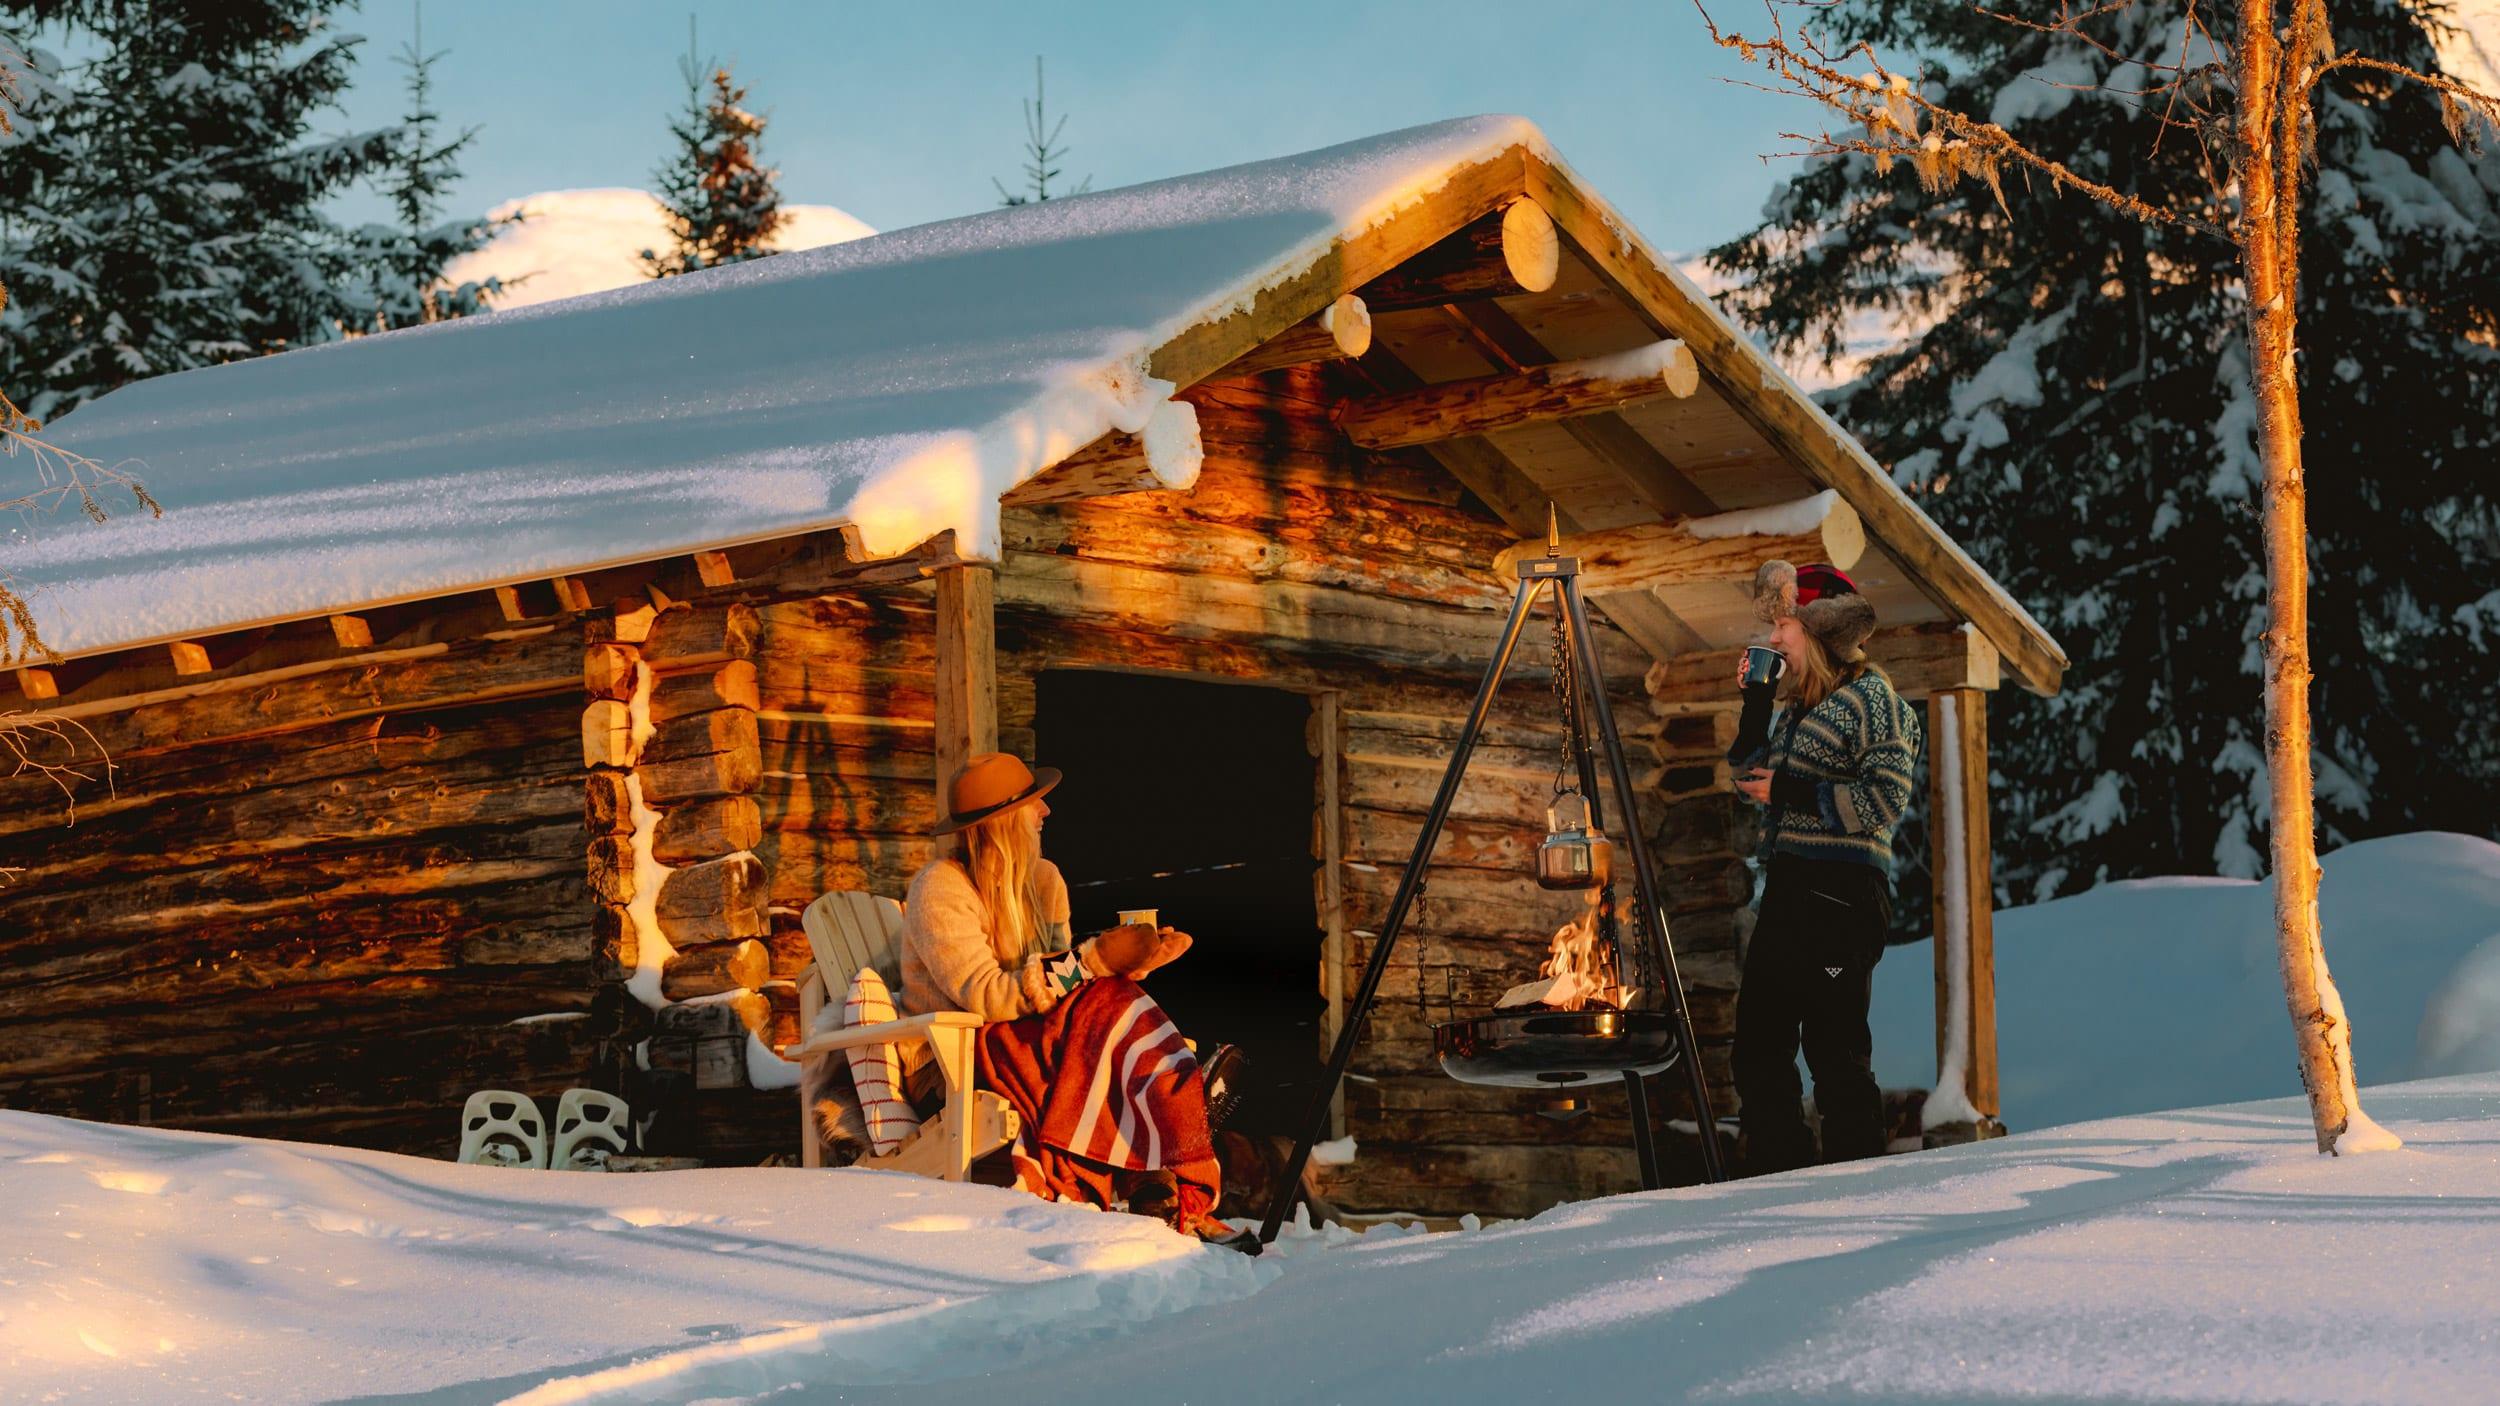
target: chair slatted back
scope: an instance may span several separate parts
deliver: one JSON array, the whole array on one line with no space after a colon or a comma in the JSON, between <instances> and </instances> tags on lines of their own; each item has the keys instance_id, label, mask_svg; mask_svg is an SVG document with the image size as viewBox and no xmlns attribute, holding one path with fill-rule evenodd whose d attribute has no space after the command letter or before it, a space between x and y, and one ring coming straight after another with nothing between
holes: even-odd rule
<instances>
[{"instance_id":1,"label":"chair slatted back","mask_svg":"<svg viewBox=\"0 0 2500 1406\"><path fill-rule=\"evenodd\" d=\"M900 992L900 937L903 919L902 907L896 900L860 891L831 891L811 903L802 915L802 924L833 1004L839 1005L858 971L873 966L891 989Z\"/></svg>"}]
</instances>

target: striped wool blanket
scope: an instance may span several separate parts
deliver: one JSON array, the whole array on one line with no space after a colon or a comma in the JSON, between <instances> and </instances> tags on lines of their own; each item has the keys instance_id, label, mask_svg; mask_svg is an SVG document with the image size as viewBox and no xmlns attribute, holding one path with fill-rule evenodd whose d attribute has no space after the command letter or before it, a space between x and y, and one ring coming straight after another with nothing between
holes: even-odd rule
<instances>
[{"instance_id":1,"label":"striped wool blanket","mask_svg":"<svg viewBox=\"0 0 2500 1406\"><path fill-rule=\"evenodd\" d=\"M977 1047L978 1084L1007 1098L1023 1120L1015 1157L1019 1183L1040 1196L1109 1205L1127 1194L1123 1173L1167 1168L1180 1184L1184 1211L1192 1221L1213 1209L1220 1184L1196 1058L1167 1014L1136 982L1111 976L1086 982L1045 1014L983 1027Z\"/></svg>"}]
</instances>

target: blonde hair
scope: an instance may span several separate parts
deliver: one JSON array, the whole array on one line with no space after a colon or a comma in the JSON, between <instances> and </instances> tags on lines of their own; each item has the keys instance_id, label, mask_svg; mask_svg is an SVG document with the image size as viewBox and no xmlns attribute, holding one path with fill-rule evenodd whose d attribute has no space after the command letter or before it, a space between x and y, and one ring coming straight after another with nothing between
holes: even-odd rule
<instances>
[{"instance_id":1,"label":"blonde hair","mask_svg":"<svg viewBox=\"0 0 2500 1406\"><path fill-rule=\"evenodd\" d=\"M1811 710L1839 690L1871 671L1890 683L1889 675L1878 664L1860 654L1855 660L1846 663L1836 662L1819 637L1801 629L1799 633L1805 643L1803 667L1793 672L1795 702L1802 710Z\"/></svg>"},{"instance_id":2,"label":"blonde hair","mask_svg":"<svg viewBox=\"0 0 2500 1406\"><path fill-rule=\"evenodd\" d=\"M1843 667L1835 662L1821 639L1800 627L1796 633L1802 643L1800 667L1792 673L1792 697L1801 709L1810 711L1856 675L1854 670L1844 674Z\"/></svg>"},{"instance_id":3,"label":"blonde hair","mask_svg":"<svg viewBox=\"0 0 2500 1406\"><path fill-rule=\"evenodd\" d=\"M990 918L992 950L1003 963L1023 958L1043 929L1044 920L1040 889L1041 859L1038 828L1032 823L1029 803L986 818L963 830L961 840L962 861Z\"/></svg>"}]
</instances>

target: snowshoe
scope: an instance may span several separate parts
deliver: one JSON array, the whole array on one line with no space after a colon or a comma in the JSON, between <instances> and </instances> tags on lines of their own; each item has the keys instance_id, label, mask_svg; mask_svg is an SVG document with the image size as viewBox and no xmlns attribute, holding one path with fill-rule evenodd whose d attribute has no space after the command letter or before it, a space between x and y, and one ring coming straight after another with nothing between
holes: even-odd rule
<instances>
[{"instance_id":1,"label":"snowshoe","mask_svg":"<svg viewBox=\"0 0 2500 1406\"><path fill-rule=\"evenodd\" d=\"M1202 1243L1232 1250L1256 1258L1264 1248L1252 1229L1238 1228L1211 1214L1199 1218L1192 1231Z\"/></svg>"},{"instance_id":2,"label":"snowshoe","mask_svg":"<svg viewBox=\"0 0 2500 1406\"><path fill-rule=\"evenodd\" d=\"M1248 1060L1238 1046L1223 1043L1201 1066L1202 1082L1205 1094L1208 1127L1211 1133L1221 1130L1238 1108L1241 1097L1240 1079Z\"/></svg>"}]
</instances>

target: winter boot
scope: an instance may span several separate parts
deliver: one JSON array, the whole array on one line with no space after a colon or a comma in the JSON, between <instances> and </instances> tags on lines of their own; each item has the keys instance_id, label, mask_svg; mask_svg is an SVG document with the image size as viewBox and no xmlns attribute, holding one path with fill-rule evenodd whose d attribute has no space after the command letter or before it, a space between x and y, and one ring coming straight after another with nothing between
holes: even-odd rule
<instances>
[{"instance_id":1,"label":"winter boot","mask_svg":"<svg viewBox=\"0 0 2500 1406\"><path fill-rule=\"evenodd\" d=\"M1134 1172L1126 1193L1125 1208L1128 1212L1157 1219L1177 1230L1182 1229L1182 1203L1177 1178L1166 1168Z\"/></svg>"}]
</instances>

